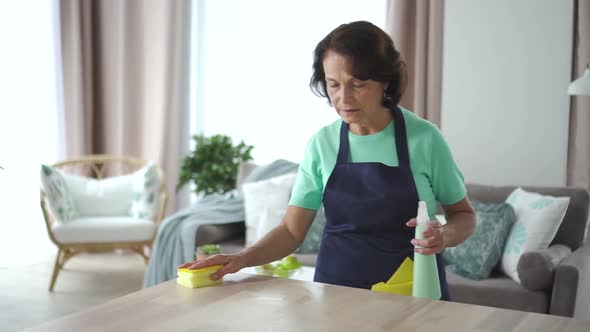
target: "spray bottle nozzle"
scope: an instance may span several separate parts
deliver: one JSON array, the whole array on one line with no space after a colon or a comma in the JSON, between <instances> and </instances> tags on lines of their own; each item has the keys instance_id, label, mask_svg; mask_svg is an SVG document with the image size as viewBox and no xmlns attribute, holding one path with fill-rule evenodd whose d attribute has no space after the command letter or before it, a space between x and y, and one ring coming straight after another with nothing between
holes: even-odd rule
<instances>
[{"instance_id":1,"label":"spray bottle nozzle","mask_svg":"<svg viewBox=\"0 0 590 332\"><path fill-rule=\"evenodd\" d=\"M427 223L429 220L429 218L427 206L425 201L419 201L418 207L417 218L417 223Z\"/></svg>"}]
</instances>

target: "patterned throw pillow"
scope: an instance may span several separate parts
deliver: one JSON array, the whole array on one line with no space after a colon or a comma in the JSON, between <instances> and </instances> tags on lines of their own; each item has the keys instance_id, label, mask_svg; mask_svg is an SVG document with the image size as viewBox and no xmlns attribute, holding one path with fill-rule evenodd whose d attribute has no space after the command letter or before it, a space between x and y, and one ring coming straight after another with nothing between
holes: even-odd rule
<instances>
[{"instance_id":1,"label":"patterned throw pillow","mask_svg":"<svg viewBox=\"0 0 590 332\"><path fill-rule=\"evenodd\" d=\"M48 200L48 207L57 222L68 222L78 217L79 214L71 194L65 182L63 174L57 170L49 166L41 165L41 179L42 189Z\"/></svg>"},{"instance_id":2,"label":"patterned throw pillow","mask_svg":"<svg viewBox=\"0 0 590 332\"><path fill-rule=\"evenodd\" d=\"M296 251L296 253L303 254L318 254L320 245L322 239L324 228L326 221L323 205L317 210L316 216L312 224L309 229L303 242Z\"/></svg>"},{"instance_id":3,"label":"patterned throw pillow","mask_svg":"<svg viewBox=\"0 0 590 332\"><path fill-rule=\"evenodd\" d=\"M520 282L517 269L519 260L523 253L530 251L544 249L548 248L559 228L567 210L570 199L569 197L556 197L543 195L536 193L527 192L521 188L516 188L505 201L514 208L517 218L515 223L511 229L502 256L502 271L515 281Z\"/></svg>"},{"instance_id":4,"label":"patterned throw pillow","mask_svg":"<svg viewBox=\"0 0 590 332\"><path fill-rule=\"evenodd\" d=\"M475 201L472 201L472 205L476 212L477 216L477 224L474 232L469 238L459 245L455 247L445 249L443 256L450 271L467 278L478 280L488 278L492 270L498 263L502 255L504 245L509 232L516 219L515 213L512 207L508 204L503 203L499 204L486 204Z\"/></svg>"},{"instance_id":5,"label":"patterned throw pillow","mask_svg":"<svg viewBox=\"0 0 590 332\"><path fill-rule=\"evenodd\" d=\"M156 166L153 162L151 162L138 171L134 173L133 187L134 197L129 211L129 215L135 218L148 219L153 219L159 202L159 194L161 183L161 179L158 173Z\"/></svg>"}]
</instances>

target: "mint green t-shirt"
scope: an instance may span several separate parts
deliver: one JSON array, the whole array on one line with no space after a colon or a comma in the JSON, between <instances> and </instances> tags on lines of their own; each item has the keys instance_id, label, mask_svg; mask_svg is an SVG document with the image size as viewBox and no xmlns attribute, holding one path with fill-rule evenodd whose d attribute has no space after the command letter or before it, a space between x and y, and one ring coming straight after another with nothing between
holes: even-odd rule
<instances>
[{"instance_id":1,"label":"mint green t-shirt","mask_svg":"<svg viewBox=\"0 0 590 332\"><path fill-rule=\"evenodd\" d=\"M410 164L419 198L427 203L430 217L434 217L437 202L446 205L457 203L466 196L464 179L453 158L450 150L439 129L431 123L400 107L405 121L406 127ZM321 129L309 140L292 192L289 204L305 208L317 210L322 202L323 192L327 182L336 164L339 145L339 137L342 120L340 119ZM380 132L369 135L357 135L349 131L350 156L351 162L380 162L389 166L399 166L395 141L393 120Z\"/></svg>"}]
</instances>

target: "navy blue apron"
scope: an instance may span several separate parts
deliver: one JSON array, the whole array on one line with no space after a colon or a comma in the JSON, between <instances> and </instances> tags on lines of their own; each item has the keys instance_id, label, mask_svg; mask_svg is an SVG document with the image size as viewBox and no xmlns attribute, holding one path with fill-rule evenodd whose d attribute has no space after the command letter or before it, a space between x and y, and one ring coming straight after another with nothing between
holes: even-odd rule
<instances>
[{"instance_id":1,"label":"navy blue apron","mask_svg":"<svg viewBox=\"0 0 590 332\"><path fill-rule=\"evenodd\" d=\"M342 122L337 162L326 185L323 196L325 215L327 219L318 256L314 281L345 286L368 289L374 284L388 280L401 264L406 257L414 258L414 246L409 242L414 236L415 228L406 226L405 223L416 216L419 198L410 166L405 123L401 110L396 107L392 110L394 123L395 141L399 166L393 167L377 162L349 163L349 142L348 138L349 124ZM437 254L437 262L443 300L449 300L448 288L442 258Z\"/></svg>"}]
</instances>

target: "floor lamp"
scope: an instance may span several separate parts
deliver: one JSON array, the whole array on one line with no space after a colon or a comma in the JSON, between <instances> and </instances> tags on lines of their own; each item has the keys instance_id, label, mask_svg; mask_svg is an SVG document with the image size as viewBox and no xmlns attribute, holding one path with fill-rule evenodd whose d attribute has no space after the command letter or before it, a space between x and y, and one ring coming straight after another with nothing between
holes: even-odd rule
<instances>
[{"instance_id":1,"label":"floor lamp","mask_svg":"<svg viewBox=\"0 0 590 332\"><path fill-rule=\"evenodd\" d=\"M590 64L585 69L583 75L578 78L572 82L570 84L568 88L568 95L573 96L590 96Z\"/></svg>"},{"instance_id":2,"label":"floor lamp","mask_svg":"<svg viewBox=\"0 0 590 332\"><path fill-rule=\"evenodd\" d=\"M590 95L590 70L588 66L587 66L582 76L570 83L568 90L568 95Z\"/></svg>"}]
</instances>

